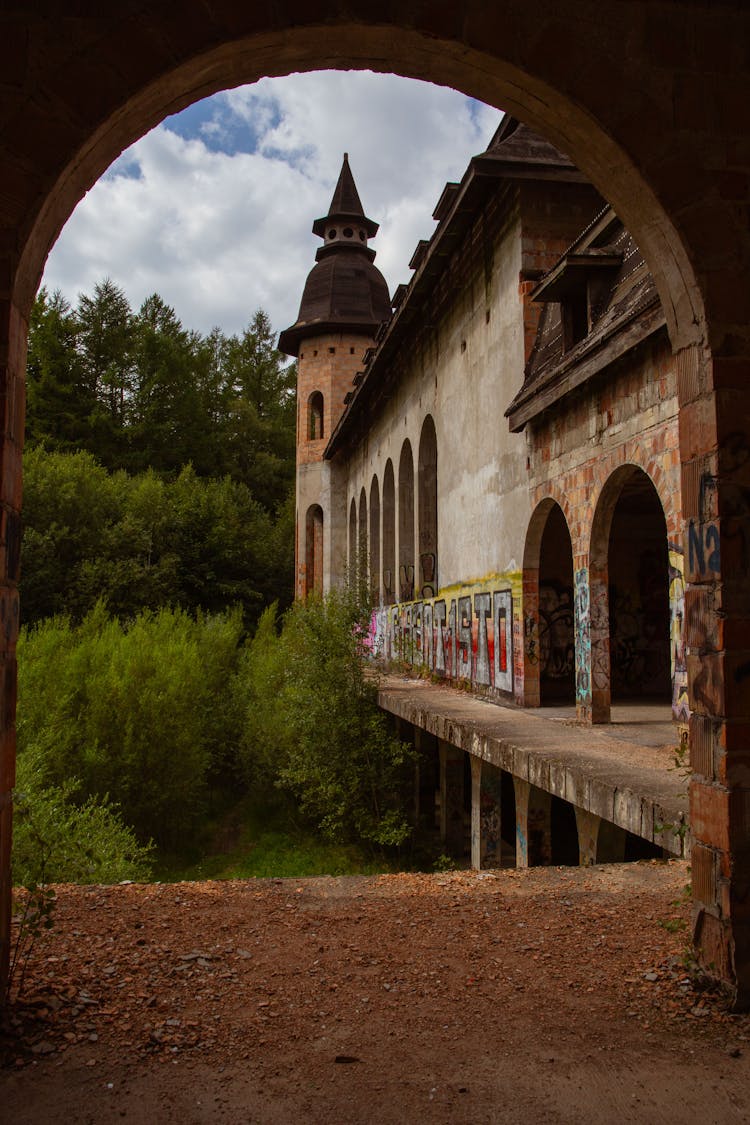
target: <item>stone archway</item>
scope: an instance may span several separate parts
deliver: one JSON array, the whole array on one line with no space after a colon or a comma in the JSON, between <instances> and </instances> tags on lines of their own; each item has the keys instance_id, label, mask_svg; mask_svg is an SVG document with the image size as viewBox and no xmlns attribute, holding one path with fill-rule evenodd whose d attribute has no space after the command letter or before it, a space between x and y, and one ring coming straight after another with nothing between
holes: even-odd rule
<instances>
[{"instance_id":1,"label":"stone archway","mask_svg":"<svg viewBox=\"0 0 750 1125\"><path fill-rule=\"evenodd\" d=\"M750 705L744 681L750 648L747 602L750 524L750 231L748 221L750 82L743 48L750 36L750 13L745 5L606 0L507 0L495 6L469 0L459 9L431 5L384 10L372 0L342 6L329 0L307 0L300 10L231 0L170 6L154 0L125 0L88 18L85 6L62 3L43 17L19 1L4 6L0 26L4 55L0 118L0 382L4 410L0 494L0 614L3 624L0 715L0 979L7 967L9 922L10 791L14 776L15 646L17 628L26 321L46 254L76 203L120 151L163 117L216 90L267 75L328 66L368 67L449 84L518 115L566 151L611 202L640 245L657 282L677 358L684 515L687 525L686 617L689 645L695 652L691 738L696 775L692 786L693 864L697 940L703 959L736 985L740 1002L750 1002L750 867L744 844L750 797L743 770Z\"/></svg>"},{"instance_id":2,"label":"stone archway","mask_svg":"<svg viewBox=\"0 0 750 1125\"><path fill-rule=\"evenodd\" d=\"M523 604L524 654L523 704L530 707L553 703L575 703L575 637L573 625L573 559L571 538L565 513L555 499L547 497L538 504L531 517L526 536L522 574Z\"/></svg>"},{"instance_id":3,"label":"stone archway","mask_svg":"<svg viewBox=\"0 0 750 1125\"><path fill-rule=\"evenodd\" d=\"M609 722L612 699L661 699L670 707L672 696L672 673L670 662L669 556L666 518L658 492L647 473L634 464L621 465L606 482L599 497L592 524L589 571L592 721Z\"/></svg>"}]
</instances>

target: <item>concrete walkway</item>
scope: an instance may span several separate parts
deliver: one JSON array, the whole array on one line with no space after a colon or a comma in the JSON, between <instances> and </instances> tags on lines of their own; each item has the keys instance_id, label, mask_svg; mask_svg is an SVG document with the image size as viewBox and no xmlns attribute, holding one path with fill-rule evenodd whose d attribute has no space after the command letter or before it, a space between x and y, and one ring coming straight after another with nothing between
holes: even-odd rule
<instances>
[{"instance_id":1,"label":"concrete walkway","mask_svg":"<svg viewBox=\"0 0 750 1125\"><path fill-rule=\"evenodd\" d=\"M380 678L379 703L383 709L425 731L591 813L653 843L680 857L689 854L687 778L673 768L673 755L678 735L664 708L642 705L614 708L612 725L590 727L576 724L573 709L558 708L527 710L485 701L463 691L418 679L384 676Z\"/></svg>"}]
</instances>

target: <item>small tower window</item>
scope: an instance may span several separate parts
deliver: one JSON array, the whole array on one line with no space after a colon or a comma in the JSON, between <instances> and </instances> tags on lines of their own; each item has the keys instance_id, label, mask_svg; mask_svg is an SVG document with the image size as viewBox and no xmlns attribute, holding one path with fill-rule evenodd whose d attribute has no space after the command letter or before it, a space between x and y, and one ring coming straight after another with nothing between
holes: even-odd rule
<instances>
[{"instance_id":1,"label":"small tower window","mask_svg":"<svg viewBox=\"0 0 750 1125\"><path fill-rule=\"evenodd\" d=\"M335 228L331 228L328 232L328 238L333 240L336 236L337 232Z\"/></svg>"},{"instance_id":2,"label":"small tower window","mask_svg":"<svg viewBox=\"0 0 750 1125\"><path fill-rule=\"evenodd\" d=\"M359 232L359 237L360 241L364 242L366 238L365 232L361 230Z\"/></svg>"},{"instance_id":3,"label":"small tower window","mask_svg":"<svg viewBox=\"0 0 750 1125\"><path fill-rule=\"evenodd\" d=\"M318 440L323 438L324 400L321 392L315 391L310 396L308 402L308 440Z\"/></svg>"},{"instance_id":4,"label":"small tower window","mask_svg":"<svg viewBox=\"0 0 750 1125\"><path fill-rule=\"evenodd\" d=\"M343 230L344 237L348 238L352 238L354 233L352 227L348 227Z\"/></svg>"}]
</instances>

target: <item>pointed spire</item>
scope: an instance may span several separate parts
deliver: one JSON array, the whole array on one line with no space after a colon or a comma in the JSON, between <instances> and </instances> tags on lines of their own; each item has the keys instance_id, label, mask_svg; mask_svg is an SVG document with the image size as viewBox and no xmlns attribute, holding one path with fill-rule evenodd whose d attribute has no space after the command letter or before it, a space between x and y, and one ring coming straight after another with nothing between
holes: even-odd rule
<instances>
[{"instance_id":1,"label":"pointed spire","mask_svg":"<svg viewBox=\"0 0 750 1125\"><path fill-rule=\"evenodd\" d=\"M329 210L328 216L364 217L364 212L348 161L348 153L345 152L340 173Z\"/></svg>"},{"instance_id":2,"label":"pointed spire","mask_svg":"<svg viewBox=\"0 0 750 1125\"><path fill-rule=\"evenodd\" d=\"M348 161L348 155L345 151L341 169L327 216L315 220L313 227L313 232L321 237L325 237L326 228L331 220L352 220L359 223L365 227L368 237L374 237L378 229L378 224L366 217Z\"/></svg>"}]
</instances>

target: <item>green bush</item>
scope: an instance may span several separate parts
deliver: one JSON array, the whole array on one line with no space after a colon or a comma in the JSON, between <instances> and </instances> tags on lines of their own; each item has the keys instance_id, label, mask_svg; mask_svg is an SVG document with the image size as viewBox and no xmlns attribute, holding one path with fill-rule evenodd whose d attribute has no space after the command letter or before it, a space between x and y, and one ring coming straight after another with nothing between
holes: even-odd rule
<instances>
[{"instance_id":1,"label":"green bush","mask_svg":"<svg viewBox=\"0 0 750 1125\"><path fill-rule=\"evenodd\" d=\"M19 693L18 726L19 759L32 755L42 788L62 788L75 778L78 800L111 795L141 842L153 840L162 847L181 848L198 831L206 811L211 777L223 772L233 757L239 719L230 690L242 628L240 613L193 619L183 611L166 609L142 614L127 626L110 618L100 604L77 628L59 617L22 632L19 644Z\"/></svg>"},{"instance_id":2,"label":"green bush","mask_svg":"<svg viewBox=\"0 0 750 1125\"><path fill-rule=\"evenodd\" d=\"M40 788L35 754L31 753L20 758L14 799L13 884L31 888L53 882L114 883L124 880L143 881L151 876L152 846L139 844L133 832L123 822L117 809L106 799L89 798L80 805L75 805L75 787L71 782L62 787Z\"/></svg>"},{"instance_id":3,"label":"green bush","mask_svg":"<svg viewBox=\"0 0 750 1125\"><path fill-rule=\"evenodd\" d=\"M363 632L357 606L347 594L333 593L324 600L313 599L295 605L286 613L280 636L276 632L273 611L266 612L248 649L238 680L246 705L242 757L248 779L275 777L278 784L294 793L302 810L330 840L363 842L376 847L400 845L411 832L403 811L411 773L409 748L390 735L384 716L377 706L377 685L368 671L362 640Z\"/></svg>"}]
</instances>

